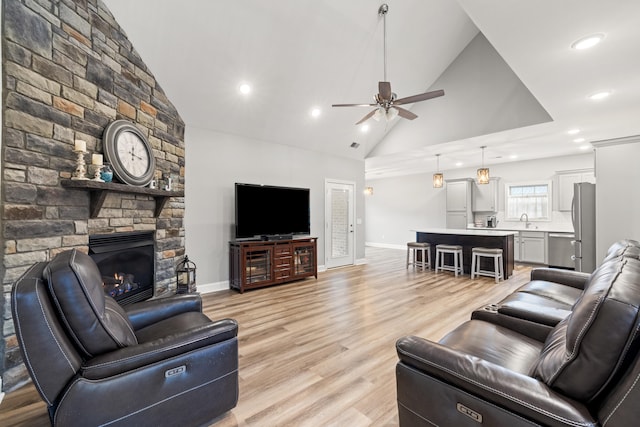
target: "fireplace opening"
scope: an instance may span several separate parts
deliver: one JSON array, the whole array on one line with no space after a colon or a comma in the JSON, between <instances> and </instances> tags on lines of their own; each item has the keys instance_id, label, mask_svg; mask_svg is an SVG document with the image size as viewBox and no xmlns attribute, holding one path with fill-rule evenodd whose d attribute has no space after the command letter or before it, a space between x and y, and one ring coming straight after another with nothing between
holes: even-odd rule
<instances>
[{"instance_id":1,"label":"fireplace opening","mask_svg":"<svg viewBox=\"0 0 640 427\"><path fill-rule=\"evenodd\" d=\"M153 297L154 291L155 252L154 247L154 232L128 232L89 236L89 254L96 263L101 274L105 293L113 297L119 304L124 305L148 299Z\"/></svg>"}]
</instances>

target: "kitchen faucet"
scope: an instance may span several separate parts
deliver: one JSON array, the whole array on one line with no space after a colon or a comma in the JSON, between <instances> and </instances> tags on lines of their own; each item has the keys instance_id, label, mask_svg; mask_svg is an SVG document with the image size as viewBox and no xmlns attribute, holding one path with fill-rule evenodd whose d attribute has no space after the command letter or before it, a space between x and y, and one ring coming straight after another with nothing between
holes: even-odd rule
<instances>
[{"instance_id":1,"label":"kitchen faucet","mask_svg":"<svg viewBox=\"0 0 640 427\"><path fill-rule=\"evenodd\" d=\"M529 228L531 224L529 221L528 215L527 213L523 213L520 218L521 223L522 222L524 217L525 227L525 228Z\"/></svg>"}]
</instances>

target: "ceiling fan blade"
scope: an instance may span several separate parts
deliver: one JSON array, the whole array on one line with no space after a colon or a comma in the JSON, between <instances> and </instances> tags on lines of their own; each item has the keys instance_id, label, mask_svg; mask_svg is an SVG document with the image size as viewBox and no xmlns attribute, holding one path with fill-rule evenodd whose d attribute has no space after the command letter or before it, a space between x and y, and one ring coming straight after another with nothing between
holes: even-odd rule
<instances>
[{"instance_id":1,"label":"ceiling fan blade","mask_svg":"<svg viewBox=\"0 0 640 427\"><path fill-rule=\"evenodd\" d=\"M373 116L377 110L374 109L357 122L356 125L358 125L364 122Z\"/></svg>"},{"instance_id":2,"label":"ceiling fan blade","mask_svg":"<svg viewBox=\"0 0 640 427\"><path fill-rule=\"evenodd\" d=\"M398 115L403 118L411 120L413 120L418 117L418 116L410 111L400 107L394 105L392 108L394 108L398 111Z\"/></svg>"},{"instance_id":3,"label":"ceiling fan blade","mask_svg":"<svg viewBox=\"0 0 640 427\"><path fill-rule=\"evenodd\" d=\"M438 90L434 91L424 93L399 99L394 101L394 105L408 104L426 100L445 95L444 94L444 90Z\"/></svg>"},{"instance_id":4,"label":"ceiling fan blade","mask_svg":"<svg viewBox=\"0 0 640 427\"><path fill-rule=\"evenodd\" d=\"M332 107L373 107L377 106L377 104L333 104Z\"/></svg>"},{"instance_id":5,"label":"ceiling fan blade","mask_svg":"<svg viewBox=\"0 0 640 427\"><path fill-rule=\"evenodd\" d=\"M379 93L380 97L384 100L390 100L392 95L390 82L386 82L382 81L380 82L379 83Z\"/></svg>"}]
</instances>

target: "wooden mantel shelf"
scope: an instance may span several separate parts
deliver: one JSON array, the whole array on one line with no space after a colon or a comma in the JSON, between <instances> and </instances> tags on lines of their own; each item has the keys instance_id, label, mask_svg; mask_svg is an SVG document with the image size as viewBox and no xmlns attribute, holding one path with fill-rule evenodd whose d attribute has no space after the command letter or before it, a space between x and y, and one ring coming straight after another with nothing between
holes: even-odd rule
<instances>
[{"instance_id":1,"label":"wooden mantel shelf","mask_svg":"<svg viewBox=\"0 0 640 427\"><path fill-rule=\"evenodd\" d=\"M146 187L140 187L110 182L108 183L89 180L76 180L66 179L61 181L61 185L68 188L81 189L90 191L90 217L96 219L109 192L114 192L145 195L153 197L156 203L154 215L158 218L167 201L172 197L184 197L184 191L167 191L159 189L153 189Z\"/></svg>"}]
</instances>

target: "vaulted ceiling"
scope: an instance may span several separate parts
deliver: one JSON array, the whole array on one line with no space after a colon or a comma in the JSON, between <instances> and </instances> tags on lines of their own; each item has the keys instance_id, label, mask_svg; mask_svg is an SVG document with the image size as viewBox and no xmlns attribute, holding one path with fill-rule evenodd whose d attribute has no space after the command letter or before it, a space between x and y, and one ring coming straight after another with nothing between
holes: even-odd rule
<instances>
[{"instance_id":1,"label":"vaulted ceiling","mask_svg":"<svg viewBox=\"0 0 640 427\"><path fill-rule=\"evenodd\" d=\"M589 141L640 134L640 2L625 0L541 0L537 1L471 0L387 0L387 76L395 93L402 97L442 88L446 96L407 106L420 117L412 121L397 118L390 122L368 120L369 132L354 124L370 110L363 108L331 108L333 103L370 103L384 74L383 47L383 21L377 12L382 0L326 0L316 1L284 0L237 0L224 2L205 0L104 0L185 120L187 125L364 160L367 178L434 171L436 154L441 154L440 169L479 165L482 146L486 146L485 164L581 153L589 149ZM593 33L604 33L604 41L590 50L572 50L571 43ZM605 90L612 91L607 99L592 101L587 96ZM240 82L249 82L253 88L249 96L238 93ZM322 111L317 118L309 114L314 107ZM580 128L578 135L567 135L567 130Z\"/></svg>"}]
</instances>

